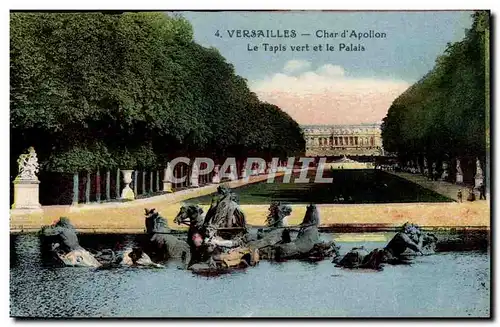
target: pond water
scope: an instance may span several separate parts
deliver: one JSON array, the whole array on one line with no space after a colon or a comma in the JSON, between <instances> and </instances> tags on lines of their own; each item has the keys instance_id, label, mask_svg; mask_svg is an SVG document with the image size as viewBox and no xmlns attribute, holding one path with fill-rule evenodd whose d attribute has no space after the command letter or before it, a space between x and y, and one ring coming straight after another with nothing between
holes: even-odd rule
<instances>
[{"instance_id":1,"label":"pond water","mask_svg":"<svg viewBox=\"0 0 500 327\"><path fill-rule=\"evenodd\" d=\"M178 263L169 261L164 269L121 268L106 270L99 270L84 268L49 268L41 262L38 237L32 234L11 235L10 300L11 316L22 317L306 317L310 316L323 317L490 317L490 254L483 252L451 252L415 257L411 265L385 266L383 271L353 270L337 268L328 260L317 263L310 263L295 261L276 263L261 261L257 267L235 273L213 277L197 276L188 271L178 269ZM392 234L363 234L335 235L343 254L355 246L364 245L367 249L383 246ZM135 235L108 236L80 235L81 245L88 247L96 243L112 245L118 239L127 245L134 243ZM332 234L321 234L326 239L332 239Z\"/></svg>"}]
</instances>

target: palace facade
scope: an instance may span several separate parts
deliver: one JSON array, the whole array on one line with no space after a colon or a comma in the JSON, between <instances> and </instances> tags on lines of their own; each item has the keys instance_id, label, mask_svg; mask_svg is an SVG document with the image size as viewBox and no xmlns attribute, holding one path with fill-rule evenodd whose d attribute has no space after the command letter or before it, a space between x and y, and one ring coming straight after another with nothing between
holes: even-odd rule
<instances>
[{"instance_id":1,"label":"palace facade","mask_svg":"<svg viewBox=\"0 0 500 327\"><path fill-rule=\"evenodd\" d=\"M359 124L355 125L305 125L301 126L303 130L306 143L306 156L340 156L344 155L355 156L384 156L384 151L382 145L381 131L380 124Z\"/></svg>"}]
</instances>

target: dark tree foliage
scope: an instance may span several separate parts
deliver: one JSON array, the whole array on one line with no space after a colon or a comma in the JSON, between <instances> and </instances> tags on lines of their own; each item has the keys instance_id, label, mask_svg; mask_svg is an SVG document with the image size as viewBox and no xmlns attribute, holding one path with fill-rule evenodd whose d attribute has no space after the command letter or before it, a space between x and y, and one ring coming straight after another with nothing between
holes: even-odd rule
<instances>
[{"instance_id":1,"label":"dark tree foliage","mask_svg":"<svg viewBox=\"0 0 500 327\"><path fill-rule=\"evenodd\" d=\"M102 168L146 168L162 166L168 159L177 155L244 156L251 154L266 156L284 156L303 153L305 147L302 133L298 124L276 106L260 102L255 94L249 90L246 80L236 75L234 69L216 49L202 47L194 42L192 27L185 18L159 13L12 13L10 23L10 89L11 157L15 158L29 146L35 146L43 169L47 171L72 172Z\"/></svg>"},{"instance_id":2,"label":"dark tree foliage","mask_svg":"<svg viewBox=\"0 0 500 327\"><path fill-rule=\"evenodd\" d=\"M484 160L489 125L486 118L488 93L486 73L489 69L489 58L484 52L489 45L486 33L489 28L489 12L479 11L473 14L473 23L462 41L448 45L444 54L437 59L435 66L430 72L401 95L394 101L383 121L382 134L384 148L388 151L398 153L399 157L404 160L427 157L433 160L442 160L459 157L478 157Z\"/></svg>"}]
</instances>

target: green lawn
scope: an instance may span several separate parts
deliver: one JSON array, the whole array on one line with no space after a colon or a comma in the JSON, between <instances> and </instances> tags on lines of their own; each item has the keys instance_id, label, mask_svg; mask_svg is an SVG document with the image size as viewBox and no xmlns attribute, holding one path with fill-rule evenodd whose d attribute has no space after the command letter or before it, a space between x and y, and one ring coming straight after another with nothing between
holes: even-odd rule
<instances>
[{"instance_id":1,"label":"green lawn","mask_svg":"<svg viewBox=\"0 0 500 327\"><path fill-rule=\"evenodd\" d=\"M240 204L268 204L272 201L280 201L288 203L301 204L313 203L317 204L332 203L349 203L353 204L366 203L390 203L413 202L452 202L452 200L439 194L424 188L407 180L379 170L336 170L324 172L323 177L333 177L333 182L328 184L314 183L314 172L308 172L311 177L311 183L298 184L292 183L283 183L283 177L276 178L273 183L261 182L233 189L239 196ZM201 204L210 204L213 194L190 199L189 202ZM291 177L291 182L300 175L296 173Z\"/></svg>"}]
</instances>

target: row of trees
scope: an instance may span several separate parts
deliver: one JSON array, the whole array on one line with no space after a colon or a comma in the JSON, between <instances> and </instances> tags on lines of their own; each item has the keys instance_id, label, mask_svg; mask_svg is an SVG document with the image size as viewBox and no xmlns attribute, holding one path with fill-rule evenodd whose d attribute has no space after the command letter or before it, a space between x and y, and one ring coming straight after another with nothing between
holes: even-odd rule
<instances>
[{"instance_id":1,"label":"row of trees","mask_svg":"<svg viewBox=\"0 0 500 327\"><path fill-rule=\"evenodd\" d=\"M304 152L305 145L301 129L293 119L276 106L259 101L256 95L250 91L244 78L236 75L234 69L216 49L203 47L193 41L193 29L185 18L159 13L12 13L10 24L10 53L11 95L10 112L11 134L11 158L15 158L29 146L35 146L43 171L74 172L104 168L148 168L162 166L167 160L179 155L195 156L200 155L215 157L258 155L263 157L297 155Z\"/></svg>"},{"instance_id":2,"label":"row of trees","mask_svg":"<svg viewBox=\"0 0 500 327\"><path fill-rule=\"evenodd\" d=\"M401 95L393 102L383 122L382 129L383 146L388 151L397 153L401 161L405 163L410 160L418 161L422 166L424 156L431 162L451 161L456 158L463 158L468 162L475 162L472 158L478 157L484 163L489 132L489 118L487 117L489 96L488 82L489 58L488 50L489 44L489 12L479 11L472 15L473 20L472 27L467 31L463 40L447 45L445 53L438 58L434 67L430 72Z\"/></svg>"}]
</instances>

